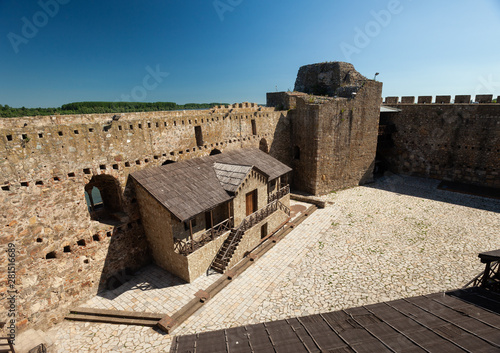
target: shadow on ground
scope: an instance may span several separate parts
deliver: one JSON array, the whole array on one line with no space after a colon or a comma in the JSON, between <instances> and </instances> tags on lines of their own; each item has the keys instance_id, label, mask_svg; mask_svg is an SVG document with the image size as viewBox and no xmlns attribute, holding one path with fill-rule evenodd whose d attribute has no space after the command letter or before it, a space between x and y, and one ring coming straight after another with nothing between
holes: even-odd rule
<instances>
[{"instance_id":1,"label":"shadow on ground","mask_svg":"<svg viewBox=\"0 0 500 353\"><path fill-rule=\"evenodd\" d=\"M416 177L395 175L380 177L374 183L363 185L367 187L396 193L398 194L424 198L436 201L449 203L467 207L475 208L500 213L500 200L455 192L452 191L437 189L441 181Z\"/></svg>"}]
</instances>

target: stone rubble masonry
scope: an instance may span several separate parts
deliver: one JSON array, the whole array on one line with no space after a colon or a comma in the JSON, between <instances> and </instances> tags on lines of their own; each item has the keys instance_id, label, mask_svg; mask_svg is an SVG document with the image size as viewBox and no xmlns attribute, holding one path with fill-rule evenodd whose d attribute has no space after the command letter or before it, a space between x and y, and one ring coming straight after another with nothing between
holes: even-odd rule
<instances>
[{"instance_id":1,"label":"stone rubble masonry","mask_svg":"<svg viewBox=\"0 0 500 353\"><path fill-rule=\"evenodd\" d=\"M361 78L347 67L343 77L358 77L353 82L358 85L355 94L351 94L349 98L339 97L313 96L298 92L287 92L267 93L267 105L290 109L289 114L292 124L291 140L292 150L293 185L296 189L314 194L325 194L333 191L363 184L371 181L376 153L376 145L380 112L382 83L366 79L360 83ZM312 85L310 76L318 75L315 65L299 69L298 82L309 82L308 86ZM343 86L354 83L330 80L331 84ZM296 88L304 88L304 84L297 84ZM311 91L306 86L305 91ZM306 77L301 79L301 75Z\"/></svg>"},{"instance_id":2,"label":"stone rubble masonry","mask_svg":"<svg viewBox=\"0 0 500 353\"><path fill-rule=\"evenodd\" d=\"M29 328L45 328L61 320L70 308L95 295L97 291L124 281L129 273L153 261L144 233L134 188L128 177L129 173L151 166L158 166L167 160L175 161L208 155L213 149L226 150L267 145L272 156L289 165L291 161L290 144L290 123L287 112L258 106L252 103L243 103L206 110L83 115L8 118L0 119L0 225L1 229L0 250L4 251L10 242L15 242L17 251L17 324L19 332ZM116 182L115 199L121 201L117 224L112 225L91 220L86 204L84 188L92 178L101 175ZM0 257L0 300L6 297L7 257ZM203 145L198 146L195 136L195 126L202 126ZM0 322L5 320L6 310L0 310ZM252 131L252 119L255 123L256 131Z\"/></svg>"},{"instance_id":3,"label":"stone rubble masonry","mask_svg":"<svg viewBox=\"0 0 500 353\"><path fill-rule=\"evenodd\" d=\"M432 104L392 105L402 111L397 113L381 113L380 125L386 133L379 138L377 153L389 166L392 171L398 173L459 182L483 186L500 188L499 170L500 162L500 104L463 104ZM468 102L470 95L461 101Z\"/></svg>"}]
</instances>

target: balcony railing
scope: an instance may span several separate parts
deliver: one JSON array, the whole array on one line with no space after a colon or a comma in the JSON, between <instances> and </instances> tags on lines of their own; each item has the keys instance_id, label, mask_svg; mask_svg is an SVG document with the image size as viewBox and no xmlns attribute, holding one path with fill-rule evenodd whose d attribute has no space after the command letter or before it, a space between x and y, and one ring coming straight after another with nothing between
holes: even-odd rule
<instances>
[{"instance_id":1,"label":"balcony railing","mask_svg":"<svg viewBox=\"0 0 500 353\"><path fill-rule=\"evenodd\" d=\"M290 186L287 184L281 184L280 187L280 189L276 192L268 196L268 204L272 203L273 201L281 199L281 198L290 193Z\"/></svg>"},{"instance_id":2,"label":"balcony railing","mask_svg":"<svg viewBox=\"0 0 500 353\"><path fill-rule=\"evenodd\" d=\"M200 236L193 240L189 239L187 240L174 238L174 250L180 254L187 256L208 243L214 240L220 236L233 228L234 224L234 219L235 218L231 217L209 229Z\"/></svg>"},{"instance_id":3,"label":"balcony railing","mask_svg":"<svg viewBox=\"0 0 500 353\"><path fill-rule=\"evenodd\" d=\"M243 231L245 231L251 228L258 223L266 218L273 213L280 209L284 212L290 217L290 209L279 201L280 200L276 199L264 207L248 216L243 220L239 228Z\"/></svg>"}]
</instances>

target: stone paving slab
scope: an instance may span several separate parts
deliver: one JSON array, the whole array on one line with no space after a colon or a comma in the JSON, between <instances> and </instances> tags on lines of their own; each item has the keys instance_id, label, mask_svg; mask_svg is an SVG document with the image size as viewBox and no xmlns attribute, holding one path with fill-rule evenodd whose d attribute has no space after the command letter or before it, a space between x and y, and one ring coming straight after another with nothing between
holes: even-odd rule
<instances>
[{"instance_id":1,"label":"stone paving slab","mask_svg":"<svg viewBox=\"0 0 500 353\"><path fill-rule=\"evenodd\" d=\"M191 283L188 283L153 264L142 269L135 274L132 279L118 288L101 293L83 304L82 307L101 309L159 313L171 315L185 305L194 298L194 294L200 290L207 288L223 275L216 273L201 276Z\"/></svg>"},{"instance_id":2,"label":"stone paving slab","mask_svg":"<svg viewBox=\"0 0 500 353\"><path fill-rule=\"evenodd\" d=\"M286 237L173 332L174 335L188 334L341 309L390 300L444 291L461 287L483 270L477 253L500 248L500 201L473 196L453 193L436 189L438 181L407 177L392 176L369 186L355 188L330 194L323 198L329 202L325 209L319 209L290 233ZM56 341L55 352L161 352L169 349L171 338L150 328L71 322L65 321L49 331Z\"/></svg>"}]
</instances>

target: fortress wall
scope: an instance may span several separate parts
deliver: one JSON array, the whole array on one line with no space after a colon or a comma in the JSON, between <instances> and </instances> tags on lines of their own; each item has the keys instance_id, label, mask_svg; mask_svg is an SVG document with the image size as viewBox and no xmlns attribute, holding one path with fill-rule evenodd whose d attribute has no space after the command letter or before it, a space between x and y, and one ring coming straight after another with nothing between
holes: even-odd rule
<instances>
[{"instance_id":1,"label":"fortress wall","mask_svg":"<svg viewBox=\"0 0 500 353\"><path fill-rule=\"evenodd\" d=\"M500 187L499 167L500 163L500 104L400 104L395 106L403 111L396 113L382 113L380 122L382 135L379 139L378 152L379 157L386 161L394 172L492 187Z\"/></svg>"},{"instance_id":2,"label":"fortress wall","mask_svg":"<svg viewBox=\"0 0 500 353\"><path fill-rule=\"evenodd\" d=\"M373 170L375 161L380 111L380 99L382 91L382 83L368 80L358 92L354 99L338 98L333 101L320 106L319 113L318 145L317 164L316 194L323 194L350 187L361 185L373 180Z\"/></svg>"},{"instance_id":3,"label":"fortress wall","mask_svg":"<svg viewBox=\"0 0 500 353\"><path fill-rule=\"evenodd\" d=\"M158 166L167 160L175 161L208 155L214 149L221 150L263 146L275 157L290 165L290 125L287 113L244 103L209 110L131 113L120 113L118 120L113 120L113 114L10 118L0 119L0 216L2 232L0 246L3 252L10 242L15 243L17 258L17 323L20 330L30 327L44 327L62 319L69 308L88 298L100 289L116 286L127 280L130 271L138 268L151 261L138 210L133 188L128 179L129 173L151 166ZM91 220L86 204L84 188L90 180L99 180L101 188L107 189L106 199L113 204L115 221L106 223ZM7 258L0 256L0 298L6 298ZM196 140L195 125L201 127L202 142ZM2 310L0 321L5 319L6 311Z\"/></svg>"},{"instance_id":4,"label":"fortress wall","mask_svg":"<svg viewBox=\"0 0 500 353\"><path fill-rule=\"evenodd\" d=\"M417 97L417 104L448 104L452 103L452 95L437 95L433 101L433 96L421 96ZM398 104L414 104L416 96L404 96L399 99L399 97L390 96L392 97L386 97L383 103L389 105ZM480 95L476 95L473 102L478 103L485 104L493 102L493 94L482 94ZM455 95L453 102L455 104L468 104L472 103L471 98L473 97L470 95ZM498 97L497 102L498 104Z\"/></svg>"}]
</instances>

